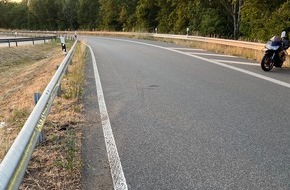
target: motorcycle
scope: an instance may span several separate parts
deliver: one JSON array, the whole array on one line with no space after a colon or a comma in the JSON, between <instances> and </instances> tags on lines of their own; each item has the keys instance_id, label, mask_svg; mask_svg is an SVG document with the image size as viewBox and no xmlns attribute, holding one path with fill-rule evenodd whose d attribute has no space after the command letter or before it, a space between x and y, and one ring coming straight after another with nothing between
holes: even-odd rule
<instances>
[{"instance_id":1,"label":"motorcycle","mask_svg":"<svg viewBox=\"0 0 290 190\"><path fill-rule=\"evenodd\" d=\"M280 36L275 36L270 39L270 41L268 41L265 47L266 47L265 55L263 57L261 63L261 68L265 71L270 71L274 66L277 67L281 67L286 59L287 54L288 55L286 50L289 48L289 41L287 35L285 31L284 30L281 34L281 38Z\"/></svg>"}]
</instances>

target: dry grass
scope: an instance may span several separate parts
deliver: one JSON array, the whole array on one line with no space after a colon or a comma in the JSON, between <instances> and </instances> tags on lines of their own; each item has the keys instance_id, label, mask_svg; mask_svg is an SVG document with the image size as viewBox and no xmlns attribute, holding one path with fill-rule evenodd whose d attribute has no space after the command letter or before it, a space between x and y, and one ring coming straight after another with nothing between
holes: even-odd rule
<instances>
[{"instance_id":1,"label":"dry grass","mask_svg":"<svg viewBox=\"0 0 290 190\"><path fill-rule=\"evenodd\" d=\"M34 153L22 185L20 189L81 189L80 183L81 175L80 171L82 166L81 157L81 130L83 119L82 113L83 107L79 100L82 94L83 89L82 88L84 80L83 69L84 69L85 49L84 45L79 44L76 51L72 64L70 65L68 74L64 79L62 83L62 96L55 99L53 106L45 125L44 129L46 140L42 145L37 147Z\"/></svg>"},{"instance_id":2,"label":"dry grass","mask_svg":"<svg viewBox=\"0 0 290 190\"><path fill-rule=\"evenodd\" d=\"M8 48L2 48L1 51L0 78L0 122L5 122L6 127L0 130L0 136L1 141L0 148L0 160L2 159L23 125L32 110L34 106L33 101L33 92L41 92L45 87L54 73L57 65L63 59L63 55L58 53L59 50L55 44L47 44L45 45L40 45L28 47ZM30 58L26 58L28 54L32 54ZM35 58L42 60L35 62ZM39 50L43 51L40 53L37 51Z\"/></svg>"},{"instance_id":3,"label":"dry grass","mask_svg":"<svg viewBox=\"0 0 290 190\"><path fill-rule=\"evenodd\" d=\"M82 106L79 100L81 96L82 92L84 54L85 48L80 49L80 44L75 55L79 55L73 60L73 64L69 66L69 74L64 79L62 86L63 95L55 100L50 114L44 127L46 142L36 147L22 185L19 189L80 189L80 179L81 161L80 150L81 144ZM0 55L0 82L1 86L0 97L0 122L5 122L5 127L0 129L0 161L4 156L14 140L33 108L33 92L42 92L52 77L64 57L61 51L58 43L52 43L41 45L12 48L1 48Z\"/></svg>"}]
</instances>

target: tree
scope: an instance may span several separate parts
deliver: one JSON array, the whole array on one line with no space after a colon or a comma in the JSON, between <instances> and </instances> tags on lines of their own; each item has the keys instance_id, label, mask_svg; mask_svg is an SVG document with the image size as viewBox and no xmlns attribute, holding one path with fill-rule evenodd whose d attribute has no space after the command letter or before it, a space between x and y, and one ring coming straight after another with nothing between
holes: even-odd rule
<instances>
[{"instance_id":1,"label":"tree","mask_svg":"<svg viewBox=\"0 0 290 190\"><path fill-rule=\"evenodd\" d=\"M144 31L153 32L156 27L158 26L157 15L158 15L159 9L157 2L154 0L139 0L136 10L135 15L136 13L136 25L139 29L139 31Z\"/></svg>"},{"instance_id":2,"label":"tree","mask_svg":"<svg viewBox=\"0 0 290 190\"><path fill-rule=\"evenodd\" d=\"M233 33L234 39L237 39L239 36L239 25L240 21L241 9L243 4L243 0L220 0L220 2L224 8L227 12L231 19L233 27Z\"/></svg>"},{"instance_id":3,"label":"tree","mask_svg":"<svg viewBox=\"0 0 290 190\"><path fill-rule=\"evenodd\" d=\"M286 1L288 2L285 2L277 9L273 12L270 19L265 25L266 28L269 28L269 32L268 37L269 39L271 36L280 34L282 30L287 30L288 33L290 33L290 1Z\"/></svg>"},{"instance_id":4,"label":"tree","mask_svg":"<svg viewBox=\"0 0 290 190\"><path fill-rule=\"evenodd\" d=\"M159 31L163 33L168 33L173 31L174 23L171 19L170 16L173 11L174 11L174 7L171 0L159 0L157 4L158 8L159 6L159 11L156 19L159 24L158 27Z\"/></svg>"},{"instance_id":5,"label":"tree","mask_svg":"<svg viewBox=\"0 0 290 190\"><path fill-rule=\"evenodd\" d=\"M18 3L14 4L14 5L13 9L9 10L8 14L10 18L13 18L12 22L10 22L10 28L15 28L24 29L28 28L28 8L24 0L22 3Z\"/></svg>"},{"instance_id":6,"label":"tree","mask_svg":"<svg viewBox=\"0 0 290 190\"><path fill-rule=\"evenodd\" d=\"M35 29L40 29L45 30L47 28L46 23L46 17L45 4L44 0L30 0L29 5L30 16L29 17L29 24L30 26L33 22L34 28Z\"/></svg>"},{"instance_id":7,"label":"tree","mask_svg":"<svg viewBox=\"0 0 290 190\"><path fill-rule=\"evenodd\" d=\"M65 24L66 29L71 30L76 30L78 28L77 15L77 9L76 11L77 4L77 0L61 0L61 13L60 13L63 17L64 20L63 21Z\"/></svg>"},{"instance_id":8,"label":"tree","mask_svg":"<svg viewBox=\"0 0 290 190\"><path fill-rule=\"evenodd\" d=\"M200 24L200 33L201 35L214 36L219 36L225 34L224 27L225 25L224 20L220 14L220 13L218 10L214 9L207 9L205 13L203 14L201 23Z\"/></svg>"},{"instance_id":9,"label":"tree","mask_svg":"<svg viewBox=\"0 0 290 190\"><path fill-rule=\"evenodd\" d=\"M187 11L188 3L183 1L184 0L174 0L172 6L173 4L174 9L170 15L170 20L174 23L173 28L173 32L176 33L180 33L184 34L186 31L187 26L188 28L189 20L188 13Z\"/></svg>"},{"instance_id":10,"label":"tree","mask_svg":"<svg viewBox=\"0 0 290 190\"><path fill-rule=\"evenodd\" d=\"M277 27L282 22L284 26L289 18L290 17L285 16L284 20L277 14L281 11L281 7L285 6L286 10L283 11L287 13L287 6L289 2L288 0L279 1L265 0L245 0L244 4L242 8L241 17L241 24L240 28L243 36L252 40L261 40L265 41L269 38L269 34L273 36L273 31L277 29L282 30L283 26Z\"/></svg>"},{"instance_id":11,"label":"tree","mask_svg":"<svg viewBox=\"0 0 290 190\"><path fill-rule=\"evenodd\" d=\"M100 24L99 28L103 30L110 30L117 31L122 29L122 26L119 21L119 17L118 13L120 12L120 0L99 0L100 7L98 19L100 19Z\"/></svg>"},{"instance_id":12,"label":"tree","mask_svg":"<svg viewBox=\"0 0 290 190\"><path fill-rule=\"evenodd\" d=\"M96 28L97 24L97 20L96 18L98 14L99 6L99 5L98 1L92 0L79 0L78 6L77 9L78 23L81 28L86 29L92 30L92 29Z\"/></svg>"},{"instance_id":13,"label":"tree","mask_svg":"<svg viewBox=\"0 0 290 190\"><path fill-rule=\"evenodd\" d=\"M123 0L120 5L120 11L118 16L118 20L123 29L128 31L129 30L135 27L136 21L136 16L135 14L138 1L139 0Z\"/></svg>"}]
</instances>

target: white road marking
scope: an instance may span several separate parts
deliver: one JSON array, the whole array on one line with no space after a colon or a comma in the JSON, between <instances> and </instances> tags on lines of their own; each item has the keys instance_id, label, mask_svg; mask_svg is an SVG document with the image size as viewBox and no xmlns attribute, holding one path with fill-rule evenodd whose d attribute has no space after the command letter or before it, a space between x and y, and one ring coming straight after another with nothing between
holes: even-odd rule
<instances>
[{"instance_id":1,"label":"white road marking","mask_svg":"<svg viewBox=\"0 0 290 190\"><path fill-rule=\"evenodd\" d=\"M128 190L128 188L122 167L120 159L114 138L111 126L109 117L106 106L103 92L99 74L95 57L93 51L91 47L87 45L89 47L90 51L92 57L93 67L95 78L97 92L99 107L104 135L107 153L108 155L108 160L110 165L112 180L113 180L114 190Z\"/></svg>"},{"instance_id":2,"label":"white road marking","mask_svg":"<svg viewBox=\"0 0 290 190\"><path fill-rule=\"evenodd\" d=\"M226 57L237 57L235 56L221 54L219 54L205 53L191 52L187 52L187 53L195 55L200 55L211 56Z\"/></svg>"},{"instance_id":3,"label":"white road marking","mask_svg":"<svg viewBox=\"0 0 290 190\"><path fill-rule=\"evenodd\" d=\"M229 65L212 60L199 56L176 50L172 49L169 48L147 43L134 41L121 39L111 38L106 38L98 37L96 38L102 39L113 40L127 42L132 43L154 47L170 51L174 52L188 56L193 57L197 59L203 60L210 63L234 70L251 76L271 82L275 84L289 88L290 88L290 83L288 83L275 79L259 74L249 71L239 68Z\"/></svg>"},{"instance_id":4,"label":"white road marking","mask_svg":"<svg viewBox=\"0 0 290 190\"><path fill-rule=\"evenodd\" d=\"M169 47L170 49L181 50L186 50L199 51L207 51L202 49L188 48L179 48L173 47Z\"/></svg>"},{"instance_id":5,"label":"white road marking","mask_svg":"<svg viewBox=\"0 0 290 190\"><path fill-rule=\"evenodd\" d=\"M261 66L259 64L255 63L247 62L243 62L233 61L225 60L211 59L213 61L225 63L237 64L246 65L257 66Z\"/></svg>"}]
</instances>

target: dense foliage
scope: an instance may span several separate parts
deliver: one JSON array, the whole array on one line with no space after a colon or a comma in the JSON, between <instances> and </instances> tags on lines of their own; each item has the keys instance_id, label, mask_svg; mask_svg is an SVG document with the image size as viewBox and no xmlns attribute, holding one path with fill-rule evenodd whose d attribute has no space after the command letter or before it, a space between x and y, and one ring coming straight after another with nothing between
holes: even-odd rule
<instances>
[{"instance_id":1,"label":"dense foliage","mask_svg":"<svg viewBox=\"0 0 290 190\"><path fill-rule=\"evenodd\" d=\"M214 36L228 38L239 38L261 40L268 39L270 36L279 34L281 30L290 26L290 0L23 0L22 3L13 3L8 0L0 0L0 28L39 30L99 30L122 31L132 31L153 32L157 28L159 33L165 33L186 34L186 29L190 28L190 34L196 34L206 36Z\"/></svg>"}]
</instances>

